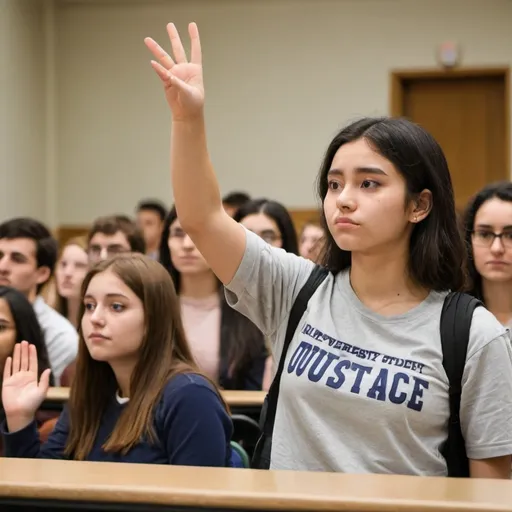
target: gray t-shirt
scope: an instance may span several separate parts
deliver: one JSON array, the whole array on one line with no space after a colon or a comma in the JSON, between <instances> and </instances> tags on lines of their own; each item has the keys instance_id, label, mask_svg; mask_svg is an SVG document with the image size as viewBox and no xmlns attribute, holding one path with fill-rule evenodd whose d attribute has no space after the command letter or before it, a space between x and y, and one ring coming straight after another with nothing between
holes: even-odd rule
<instances>
[{"instance_id":1,"label":"gray t-shirt","mask_svg":"<svg viewBox=\"0 0 512 512\"><path fill-rule=\"evenodd\" d=\"M447 468L440 450L447 437L447 424L449 416L448 379L443 368L440 335L440 316L446 293L431 292L421 304L404 314L388 317L373 312L361 303L351 288L348 270L335 276L330 274L313 295L288 350L281 382L271 456L271 469L277 469L446 476ZM468 455L471 459L482 459L512 454L512 352L509 333L486 308L480 307L474 313L463 380L461 404L461 423ZM226 292L229 303L252 320L270 340L275 362L280 358L291 306L314 267L310 261L271 247L254 234L247 231L247 247L242 262Z\"/></svg>"}]
</instances>

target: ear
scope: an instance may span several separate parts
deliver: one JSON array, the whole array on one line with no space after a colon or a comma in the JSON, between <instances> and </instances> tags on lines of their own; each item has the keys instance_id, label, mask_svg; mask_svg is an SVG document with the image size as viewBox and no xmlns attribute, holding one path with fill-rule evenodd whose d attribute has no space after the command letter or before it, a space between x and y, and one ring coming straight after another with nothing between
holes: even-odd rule
<instances>
[{"instance_id":1,"label":"ear","mask_svg":"<svg viewBox=\"0 0 512 512\"><path fill-rule=\"evenodd\" d=\"M51 273L51 271L49 267L44 266L37 268L36 275L36 281L37 285L40 285L45 283L49 280Z\"/></svg>"},{"instance_id":2,"label":"ear","mask_svg":"<svg viewBox=\"0 0 512 512\"><path fill-rule=\"evenodd\" d=\"M411 206L411 210L409 216L409 222L416 224L424 220L429 214L432 208L432 194L430 190L424 189L413 201Z\"/></svg>"}]
</instances>

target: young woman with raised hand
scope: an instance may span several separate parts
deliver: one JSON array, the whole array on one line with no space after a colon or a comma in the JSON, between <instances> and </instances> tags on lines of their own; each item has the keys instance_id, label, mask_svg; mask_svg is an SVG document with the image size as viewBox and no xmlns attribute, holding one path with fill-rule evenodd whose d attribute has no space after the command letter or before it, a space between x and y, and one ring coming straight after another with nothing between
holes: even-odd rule
<instances>
[{"instance_id":1,"label":"young woman with raised hand","mask_svg":"<svg viewBox=\"0 0 512 512\"><path fill-rule=\"evenodd\" d=\"M460 290L464 284L464 247L457 224L452 186L446 159L437 142L420 127L402 119L361 119L339 132L328 146L317 180L326 234L324 263L331 272L313 295L290 344L281 381L271 454L271 469L384 473L447 476L447 464L440 452L448 436L449 388L440 341L440 315L448 290ZM151 64L161 79L172 114L171 153L172 184L178 216L182 226L226 288L230 303L254 322L269 337L276 361L280 359L291 306L314 268L313 262L273 247L226 215L207 148L204 114L204 91L198 26L190 24L191 58L189 63L175 25L168 25L174 59L149 37L145 42L158 61ZM478 307L474 312L464 373L460 416L472 477L509 478L512 446L512 351L507 330L484 307Z\"/></svg>"},{"instance_id":2,"label":"young woman with raised hand","mask_svg":"<svg viewBox=\"0 0 512 512\"><path fill-rule=\"evenodd\" d=\"M69 402L47 442L40 446L33 416L47 393L50 371L45 369L39 381L36 347L25 342L16 345L13 357L7 359L4 370L2 396L6 419L2 427L6 456L19 457L63 458L77 460L208 466L232 466L231 436L232 424L224 403L214 385L197 370L186 341L180 317L178 300L169 274L159 263L142 254L123 254L99 263L86 276L82 289L80 340L76 371Z\"/></svg>"}]
</instances>

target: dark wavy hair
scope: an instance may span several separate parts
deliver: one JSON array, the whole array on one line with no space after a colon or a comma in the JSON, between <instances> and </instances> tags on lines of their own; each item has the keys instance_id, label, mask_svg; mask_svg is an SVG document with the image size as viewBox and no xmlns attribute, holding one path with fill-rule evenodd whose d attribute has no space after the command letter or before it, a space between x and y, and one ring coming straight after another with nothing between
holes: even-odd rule
<instances>
[{"instance_id":1,"label":"dark wavy hair","mask_svg":"<svg viewBox=\"0 0 512 512\"><path fill-rule=\"evenodd\" d=\"M37 267L47 267L50 271L48 279L45 283L41 283L37 285L37 293L39 293L43 287L49 280L53 274L57 260L58 244L47 227L40 222L30 217L18 217L6 221L0 224L0 239L7 239L26 238L34 241L36 248L36 255Z\"/></svg>"},{"instance_id":2,"label":"dark wavy hair","mask_svg":"<svg viewBox=\"0 0 512 512\"><path fill-rule=\"evenodd\" d=\"M258 390L262 388L263 371L256 375L252 369L256 362L260 362L268 357L268 352L265 346L265 339L260 330L246 317L229 306L225 298L224 288L219 280L218 282L221 310L220 349L221 366L220 371L220 378L223 373L227 373L227 380L220 380L219 385L225 389L237 389ZM180 274L173 264L168 244L171 224L177 219L176 207L172 207L166 219L162 235L159 253L160 263L166 268L173 280L178 296L180 292ZM264 363L260 366L264 369Z\"/></svg>"},{"instance_id":3,"label":"dark wavy hair","mask_svg":"<svg viewBox=\"0 0 512 512\"><path fill-rule=\"evenodd\" d=\"M12 287L0 286L0 299L4 299L8 304L16 329L16 336L15 343L28 342L36 347L38 360L38 372L40 376L43 371L51 367L43 334L32 305L22 293ZM54 383L53 373L50 376L50 385L53 387Z\"/></svg>"},{"instance_id":4,"label":"dark wavy hair","mask_svg":"<svg viewBox=\"0 0 512 512\"><path fill-rule=\"evenodd\" d=\"M482 283L482 278L475 267L473 250L472 245L472 236L474 229L475 219L478 212L484 203L494 198L504 201L512 203L512 183L507 180L487 185L471 198L467 205L462 219L463 231L468 258L469 286L469 293L483 302L484 302Z\"/></svg>"},{"instance_id":5,"label":"dark wavy hair","mask_svg":"<svg viewBox=\"0 0 512 512\"><path fill-rule=\"evenodd\" d=\"M432 209L426 219L414 226L409 244L409 275L419 284L429 290L441 291L450 290L456 291L464 289L466 282L466 257L464 244L458 225L452 184L447 162L441 147L429 133L419 126L405 119L382 117L378 118L363 118L342 129L329 144L318 174L318 196L323 204L328 188L327 176L336 153L342 145L361 139L366 140L376 152L391 162L406 181L406 201L414 200L425 188L432 192ZM351 252L339 248L329 230L323 209L321 218L326 234L323 264L335 274L351 266Z\"/></svg>"}]
</instances>

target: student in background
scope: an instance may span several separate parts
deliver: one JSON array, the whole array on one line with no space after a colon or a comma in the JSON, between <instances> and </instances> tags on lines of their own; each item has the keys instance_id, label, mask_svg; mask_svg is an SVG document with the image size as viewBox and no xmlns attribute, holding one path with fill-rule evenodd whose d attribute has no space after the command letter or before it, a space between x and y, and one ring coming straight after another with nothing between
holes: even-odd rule
<instances>
[{"instance_id":1,"label":"student in background","mask_svg":"<svg viewBox=\"0 0 512 512\"><path fill-rule=\"evenodd\" d=\"M79 460L207 466L231 466L232 454L230 444L232 425L226 406L214 385L198 371L193 361L182 326L178 302L170 276L159 263L141 254L119 255L98 265L84 278L79 351L76 374L69 401L47 442L41 447L34 420L34 414L45 397L48 387L50 372L46 369L38 380L37 348L24 342L15 346L13 357L7 359L4 372L2 395L6 419L2 427L6 457L61 458Z\"/></svg>"},{"instance_id":2,"label":"student in background","mask_svg":"<svg viewBox=\"0 0 512 512\"><path fill-rule=\"evenodd\" d=\"M139 229L143 234L146 248L146 254L154 259L158 260L159 256L158 252L162 233L167 215L167 209L161 202L154 200L144 200L139 203L137 209L137 218L136 222Z\"/></svg>"},{"instance_id":3,"label":"student in background","mask_svg":"<svg viewBox=\"0 0 512 512\"><path fill-rule=\"evenodd\" d=\"M223 197L222 201L225 212L232 217L235 215L239 208L249 201L250 197L247 193L243 192L236 191L230 193Z\"/></svg>"},{"instance_id":4,"label":"student in background","mask_svg":"<svg viewBox=\"0 0 512 512\"><path fill-rule=\"evenodd\" d=\"M90 266L94 266L98 262L119 254L130 252L140 253L144 254L146 250L144 238L142 233L128 216L122 215L111 215L96 219L88 235L88 253Z\"/></svg>"},{"instance_id":5,"label":"student in background","mask_svg":"<svg viewBox=\"0 0 512 512\"><path fill-rule=\"evenodd\" d=\"M30 303L22 293L13 288L4 286L0 286L0 372L3 372L7 357L12 355L15 345L27 340L36 347L38 356L38 363L39 375L45 370L51 368L42 332L34 311ZM53 385L53 376L50 376L50 385Z\"/></svg>"},{"instance_id":6,"label":"student in background","mask_svg":"<svg viewBox=\"0 0 512 512\"><path fill-rule=\"evenodd\" d=\"M22 293L10 287L0 286L0 381L2 377L7 357L12 356L15 345L29 339L38 349L38 363L39 375L50 366L47 352L42 332L31 304ZM44 429L44 422L52 415L40 410L36 415L38 426L42 425L39 430ZM0 399L0 422L4 421L5 417L3 406ZM3 456L3 443L0 439L0 456ZM50 385L54 384L53 376L50 374Z\"/></svg>"},{"instance_id":7,"label":"student in background","mask_svg":"<svg viewBox=\"0 0 512 512\"><path fill-rule=\"evenodd\" d=\"M299 238L299 255L316 263L321 262L321 255L324 243L325 233L319 222L311 220L306 222L302 228Z\"/></svg>"},{"instance_id":8,"label":"student in background","mask_svg":"<svg viewBox=\"0 0 512 512\"><path fill-rule=\"evenodd\" d=\"M282 353L291 307L313 271L314 263L271 246L228 216L223 209L215 173L208 153L204 111L204 89L198 26L190 23L191 63L188 59L174 24L167 25L176 62L152 38L145 41L157 60L151 63L160 78L172 115L171 171L173 191L180 222L219 279L226 285L228 302L254 322L270 340L275 359L286 356L272 438L270 469L447 476L448 470L442 451L448 436L450 387L444 366L439 323L444 302L450 290L461 290L465 283L465 251L456 220L452 185L447 162L440 146L428 132L405 119L363 118L340 130L329 144L318 173L318 194L323 206L322 223L327 233L323 265L330 272L314 292L286 353ZM460 421L472 478L510 478L512 447L512 349L508 332L485 307L477 307L473 315L461 395Z\"/></svg>"},{"instance_id":9,"label":"student in background","mask_svg":"<svg viewBox=\"0 0 512 512\"><path fill-rule=\"evenodd\" d=\"M262 198L252 200L244 204L237 212L233 218L249 230L255 233L272 246L284 249L286 252L298 254L298 243L296 230L288 210L281 204L272 200Z\"/></svg>"},{"instance_id":10,"label":"student in background","mask_svg":"<svg viewBox=\"0 0 512 512\"><path fill-rule=\"evenodd\" d=\"M84 237L77 237L69 239L62 248L57 263L55 271L55 277L57 289L57 299L55 309L69 320L76 329L78 325L78 313L80 305L80 298L81 286L88 269L87 239Z\"/></svg>"},{"instance_id":11,"label":"student in background","mask_svg":"<svg viewBox=\"0 0 512 512\"><path fill-rule=\"evenodd\" d=\"M60 377L65 368L75 359L78 347L78 338L76 330L70 322L46 303L40 293L42 287L52 276L57 261L57 243L47 228L36 220L29 218L15 218L0 224L0 285L11 286L23 293L32 304L43 333L48 354L56 385L60 383Z\"/></svg>"},{"instance_id":12,"label":"student in background","mask_svg":"<svg viewBox=\"0 0 512 512\"><path fill-rule=\"evenodd\" d=\"M161 263L170 273L179 298L182 318L186 335L194 358L203 372L225 389L261 390L263 388L268 389L271 380L268 353L262 333L245 317L228 306L225 300L223 287L189 237L182 228L176 214L176 209L172 208L167 219L160 248ZM265 375L265 363L269 368Z\"/></svg>"},{"instance_id":13,"label":"student in background","mask_svg":"<svg viewBox=\"0 0 512 512\"><path fill-rule=\"evenodd\" d=\"M478 192L469 202L464 217L464 233L469 255L469 270L471 281L470 293L483 302L502 324L508 327L512 327L512 183L508 181L490 184Z\"/></svg>"}]
</instances>

